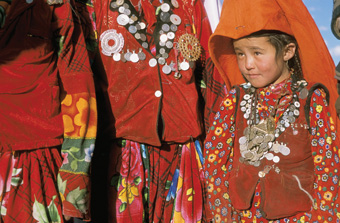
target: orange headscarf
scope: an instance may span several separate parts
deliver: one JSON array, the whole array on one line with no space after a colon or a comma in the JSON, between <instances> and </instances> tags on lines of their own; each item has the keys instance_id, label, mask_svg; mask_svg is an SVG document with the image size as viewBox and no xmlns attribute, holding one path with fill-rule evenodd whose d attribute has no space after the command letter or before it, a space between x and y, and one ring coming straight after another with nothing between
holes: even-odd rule
<instances>
[{"instance_id":1,"label":"orange headscarf","mask_svg":"<svg viewBox=\"0 0 340 223\"><path fill-rule=\"evenodd\" d=\"M261 30L277 30L291 35L296 38L299 48L299 54L304 77L308 82L319 82L325 85L328 89L330 93L330 108L333 119L339 121L336 116L335 103L337 96L335 73L335 66L322 37L312 17L301 0L224 0L220 21L215 31L209 41L209 50L212 59L229 89L231 86L245 82L238 68L237 62L232 43L232 39L238 39ZM336 126L340 127L339 122Z\"/></svg>"}]
</instances>

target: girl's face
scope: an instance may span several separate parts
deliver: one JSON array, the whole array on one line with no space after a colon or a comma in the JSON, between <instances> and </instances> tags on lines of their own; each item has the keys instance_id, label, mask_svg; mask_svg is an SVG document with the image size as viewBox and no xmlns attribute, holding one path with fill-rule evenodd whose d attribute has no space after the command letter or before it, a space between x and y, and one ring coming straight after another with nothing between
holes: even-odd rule
<instances>
[{"instance_id":1,"label":"girl's face","mask_svg":"<svg viewBox=\"0 0 340 223\"><path fill-rule=\"evenodd\" d=\"M276 53L276 49L269 41L268 37L251 37L249 38L244 38L235 40L233 44L236 55L239 68L244 77L255 87L258 88L265 87L271 84L279 83L285 79L289 78L290 74L289 69L286 63L288 60L294 56L296 47L294 43L288 44L282 52Z\"/></svg>"}]
</instances>

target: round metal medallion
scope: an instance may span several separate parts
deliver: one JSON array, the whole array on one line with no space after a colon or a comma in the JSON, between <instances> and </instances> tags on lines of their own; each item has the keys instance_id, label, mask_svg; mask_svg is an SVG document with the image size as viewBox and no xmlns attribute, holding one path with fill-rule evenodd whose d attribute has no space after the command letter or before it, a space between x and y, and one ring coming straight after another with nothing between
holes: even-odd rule
<instances>
[{"instance_id":1,"label":"round metal medallion","mask_svg":"<svg viewBox=\"0 0 340 223\"><path fill-rule=\"evenodd\" d=\"M122 35L115 30L113 29L109 29L111 30L107 30L101 34L100 39L101 43L102 53L107 56L111 56L112 54L120 52L124 45L124 39ZM110 44L110 42L113 42L113 45Z\"/></svg>"},{"instance_id":2,"label":"round metal medallion","mask_svg":"<svg viewBox=\"0 0 340 223\"><path fill-rule=\"evenodd\" d=\"M183 57L189 61L194 61L198 60L201 54L201 46L198 40L194 35L188 34L183 34L179 39L179 49Z\"/></svg>"}]
</instances>

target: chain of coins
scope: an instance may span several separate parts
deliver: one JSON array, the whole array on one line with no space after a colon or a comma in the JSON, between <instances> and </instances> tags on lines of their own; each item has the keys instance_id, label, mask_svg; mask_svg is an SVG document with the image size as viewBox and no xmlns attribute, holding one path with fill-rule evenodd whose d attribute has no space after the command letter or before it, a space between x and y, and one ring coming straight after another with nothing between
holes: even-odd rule
<instances>
[{"instance_id":1,"label":"chain of coins","mask_svg":"<svg viewBox=\"0 0 340 223\"><path fill-rule=\"evenodd\" d=\"M179 39L179 47L181 54L182 52L183 57L189 61L194 61L198 60L201 54L201 46L198 39L193 35L191 34L183 34Z\"/></svg>"},{"instance_id":2,"label":"chain of coins","mask_svg":"<svg viewBox=\"0 0 340 223\"><path fill-rule=\"evenodd\" d=\"M249 121L250 117L254 119L254 114L251 114L251 109L258 106L254 103L258 103L254 99L255 89L248 84L242 85L246 90L246 93L240 103L241 108L240 109L243 113L248 125L243 132L244 136L239 138L241 158L240 156L240 162L255 166L259 166L262 158L265 157L269 160L273 160L277 164L280 160L278 156L267 155L269 151L275 150L275 151L280 152L284 155L289 155L290 151L288 147L274 143L276 138L295 122L300 113L299 109L300 105L296 92L293 92L293 97L292 101L281 117L280 117L277 125L275 128L275 121L273 117L263 119L258 122L259 117L257 108L255 109L256 113L255 124L253 121Z\"/></svg>"}]
</instances>

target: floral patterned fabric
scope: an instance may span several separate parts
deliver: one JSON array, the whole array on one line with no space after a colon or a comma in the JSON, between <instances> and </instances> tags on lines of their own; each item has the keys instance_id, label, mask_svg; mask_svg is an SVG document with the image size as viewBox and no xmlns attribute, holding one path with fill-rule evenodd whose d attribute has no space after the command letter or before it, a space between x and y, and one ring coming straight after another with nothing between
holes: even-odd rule
<instances>
[{"instance_id":1,"label":"floral patterned fabric","mask_svg":"<svg viewBox=\"0 0 340 223\"><path fill-rule=\"evenodd\" d=\"M109 192L110 218L109 222L179 222L201 222L203 215L203 194L202 185L203 175L201 162L203 158L199 141L192 142L184 144L165 144L161 147L153 147L127 140L119 140L111 150L110 161L115 164L115 168L110 168L109 178L110 182Z\"/></svg>"},{"instance_id":2,"label":"floral patterned fabric","mask_svg":"<svg viewBox=\"0 0 340 223\"><path fill-rule=\"evenodd\" d=\"M235 126L237 125L235 116L236 102L236 90L232 89L221 104L220 109L210 130L205 142L205 156L204 171L207 190L207 197L208 203L206 208L214 222L273 222L277 223L282 222L339 222L340 216L339 201L337 201L339 186L338 172L339 170L339 157L338 142L336 138L334 122L330 116L325 92L321 89L315 89L312 95L309 112L311 133L311 142L312 154L314 158L314 172L315 176L313 200L314 200L314 205L308 213L302 213L282 219L272 220L268 220L263 217L260 210L261 196L261 192L259 184L257 185L252 202L251 207L247 210L238 210L234 209L229 197L228 190L228 180L230 173L233 168L233 160L239 159L239 157L234 157L234 150L240 148L234 148L235 134ZM260 89L258 104L260 102L259 113L262 118L268 117L268 108L276 103L272 100L278 98L278 92L274 92L275 86ZM275 118L276 123L286 109L278 109L278 113ZM288 100L291 94L287 94L280 101ZM237 115L244 115L239 109ZM291 93L290 86L290 81L288 87Z\"/></svg>"},{"instance_id":3,"label":"floral patterned fabric","mask_svg":"<svg viewBox=\"0 0 340 223\"><path fill-rule=\"evenodd\" d=\"M45 149L33 150L29 152L17 151L12 153L7 152L0 155L0 208L1 212L0 221L4 223L15 222L19 223L26 222L38 222L45 223L50 222L61 223L63 222L61 206L62 200L59 194L57 182L57 178L58 170L61 165L62 161L60 154L60 149L56 148L43 148ZM44 185L43 189L40 185Z\"/></svg>"}]
</instances>

